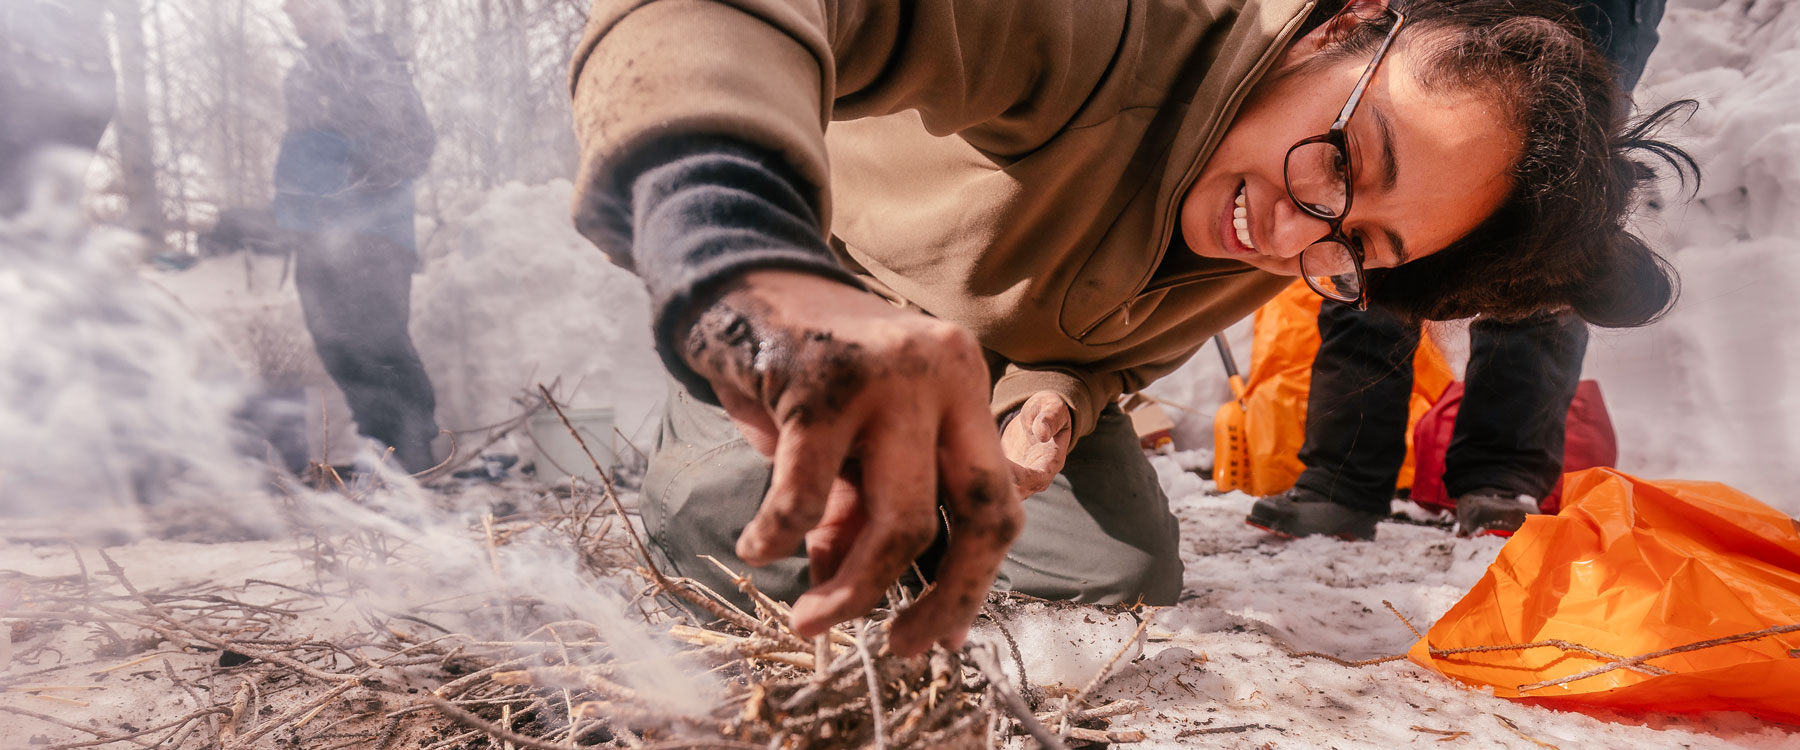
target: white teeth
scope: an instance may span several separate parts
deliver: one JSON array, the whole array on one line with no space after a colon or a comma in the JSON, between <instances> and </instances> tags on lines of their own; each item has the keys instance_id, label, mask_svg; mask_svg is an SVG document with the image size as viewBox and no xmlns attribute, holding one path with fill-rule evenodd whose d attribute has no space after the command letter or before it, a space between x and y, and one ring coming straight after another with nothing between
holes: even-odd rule
<instances>
[{"instance_id":1,"label":"white teeth","mask_svg":"<svg viewBox=\"0 0 1800 750\"><path fill-rule=\"evenodd\" d=\"M1247 201L1244 188L1240 188L1235 198L1235 206L1233 212L1233 223L1237 240L1246 247L1254 250L1255 246L1250 235L1248 221Z\"/></svg>"}]
</instances>

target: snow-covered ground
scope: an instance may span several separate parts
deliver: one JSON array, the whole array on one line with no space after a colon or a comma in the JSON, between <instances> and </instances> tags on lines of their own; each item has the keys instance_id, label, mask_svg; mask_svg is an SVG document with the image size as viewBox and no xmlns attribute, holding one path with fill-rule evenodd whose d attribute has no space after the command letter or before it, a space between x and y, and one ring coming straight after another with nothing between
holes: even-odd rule
<instances>
[{"instance_id":1,"label":"snow-covered ground","mask_svg":"<svg viewBox=\"0 0 1800 750\"><path fill-rule=\"evenodd\" d=\"M1800 748L1800 729L1729 712L1696 716L1585 714L1528 706L1466 689L1406 661L1355 668L1290 653L1316 651L1351 660L1403 653L1415 638L1383 603L1384 599L1422 628L1443 614L1479 579L1502 545L1501 539L1458 539L1435 527L1385 523L1376 542L1276 541L1241 523L1251 498L1209 494L1207 481L1160 456L1156 465L1182 522L1187 599L1157 616L1140 658L1125 661L1099 692L1103 697L1143 699L1151 709L1114 725L1145 730L1149 746L1385 748L1445 741L1504 748ZM1585 375L1600 381L1621 440L1621 470L1644 476L1723 481L1793 515L1800 510L1800 294L1800 2L1673 0L1639 97L1646 106L1684 96L1703 100L1699 114L1675 136L1707 170L1698 200L1683 204L1674 184L1638 223L1683 274L1685 296L1667 320L1638 331L1595 333ZM225 258L180 274L148 273L185 305L185 311L113 270L130 239L91 235L60 219L0 227L0 238L43 237L82 248L65 258L13 253L0 266L0 477L0 569L42 576L77 573L67 548L46 546L45 518L128 521L143 483L174 482L174 493L254 521L271 517L223 427L258 368L314 388L314 407L331 408L330 386L310 358L290 287L279 286L279 261ZM643 444L664 382L648 344L642 290L567 227L568 185L504 186L450 213L442 227L422 226L424 269L414 290L414 331L440 395L442 425L471 431L517 413L511 398L537 383L562 382L561 397L579 406L612 407L622 433ZM234 591L249 577L311 576L294 563L291 541L209 544L140 541L114 550L144 588L207 580ZM1049 611L1014 630L1031 684L1080 687L1132 631L1123 621L1094 612ZM474 556L510 585L530 585L554 602L589 609L612 600L569 585L567 553L549 544L506 546L490 561L483 546L443 540L443 557ZM111 681L82 711L1 692L0 703L110 725L162 706L155 679ZM1151 391L1204 411L1226 397L1216 358L1207 352ZM334 522L419 534L420 504L397 527L362 508L317 500ZM0 715L0 747L25 747L32 737L83 739L16 715ZM1191 448L1210 443L1210 419L1183 412L1177 434ZM407 583L422 601L434 585L454 594L473 580L461 574ZM476 502L433 524L457 528L488 509ZM237 352L248 374L220 375L220 352ZM278 351L244 357L249 327ZM350 445L341 403L330 412L338 446ZM160 362L119 373L83 363ZM498 448L530 454L528 438Z\"/></svg>"}]
</instances>

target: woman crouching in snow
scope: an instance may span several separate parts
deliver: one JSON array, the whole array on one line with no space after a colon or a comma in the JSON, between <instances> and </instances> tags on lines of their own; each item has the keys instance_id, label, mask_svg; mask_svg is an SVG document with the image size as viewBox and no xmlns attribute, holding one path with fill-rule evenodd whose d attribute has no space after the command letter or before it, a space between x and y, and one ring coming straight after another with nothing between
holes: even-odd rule
<instances>
[{"instance_id":1,"label":"woman crouching in snow","mask_svg":"<svg viewBox=\"0 0 1800 750\"><path fill-rule=\"evenodd\" d=\"M1535 0L1358 0L1327 10L1299 0L998 1L598 0L573 66L576 123L584 154L574 214L583 231L651 289L658 347L675 381L643 493L643 516L666 566L733 591L698 554L749 567L760 589L794 601L794 626L805 636L865 612L917 562L935 585L895 621L890 644L902 654L960 642L991 585L1077 601L1172 603L1182 586L1176 520L1115 399L1175 369L1213 334L1252 311L1300 274L1320 295L1418 317L1519 316L1566 307L1599 326L1643 325L1671 305L1675 284L1661 260L1622 227L1634 187L1650 173L1627 156L1636 149L1692 166L1683 154L1630 125L1608 63L1561 3Z\"/></svg>"}]
</instances>

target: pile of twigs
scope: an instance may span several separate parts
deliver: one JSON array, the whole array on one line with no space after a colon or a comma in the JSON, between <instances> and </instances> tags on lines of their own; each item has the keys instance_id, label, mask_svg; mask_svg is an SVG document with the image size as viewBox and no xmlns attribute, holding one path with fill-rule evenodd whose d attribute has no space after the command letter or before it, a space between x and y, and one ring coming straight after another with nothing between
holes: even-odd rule
<instances>
[{"instance_id":1,"label":"pile of twigs","mask_svg":"<svg viewBox=\"0 0 1800 750\"><path fill-rule=\"evenodd\" d=\"M637 608L682 648L672 665L617 651L596 625L575 620L527 625L534 601L503 602L524 634L504 641L445 631L421 611L390 612L354 596L351 585L310 587L252 579L235 588L214 584L186 591L140 591L121 566L101 551L106 571L59 577L7 576L27 607L5 612L24 648L14 655L15 667L48 663L43 669L12 669L0 687L42 701L41 711L0 704L1 711L62 728L65 740L45 739L48 749L115 746L190 748L426 749L623 747L691 748L986 747L1022 728L1049 739L1056 735L1044 725L1065 718L1063 737L1100 741L1133 739L1092 728L1109 716L1141 709L1137 704L1033 715L997 667L986 645L904 659L884 652L886 610L834 631L822 642L801 640L787 628L785 608L743 584L758 603L759 618L738 610L692 581L644 571L649 585ZM110 724L73 720L69 709L88 708L87 694L124 688L121 673L158 683L149 689L188 696L180 715L127 717ZM671 668L711 673L724 688L710 711L684 714L657 696L632 688L637 670ZM85 660L51 659L51 641L30 636L64 628L84 629L103 643ZM310 612L356 609L361 621L347 633L295 632L316 624ZM510 526L526 522L522 513L509 523L488 521L479 532L503 543ZM554 523L592 524L592 515L579 504ZM339 539L325 561L340 566L355 540ZM657 598L678 600L687 608L655 607Z\"/></svg>"},{"instance_id":2,"label":"pile of twigs","mask_svg":"<svg viewBox=\"0 0 1800 750\"><path fill-rule=\"evenodd\" d=\"M489 515L467 530L496 563L510 541L533 529L569 539L589 580L636 581L628 613L678 646L672 662L621 649L599 624L569 618L557 605L506 591L472 592L451 606L392 609L364 593L371 581L408 565L409 543L369 530L299 530L297 550L309 563L312 581L217 581L163 590L140 589L113 558L99 551L105 569L90 571L81 551L71 549L81 572L56 578L0 573L0 615L12 628L10 666L0 677L0 690L25 696L27 708L0 700L0 712L36 722L30 744L52 750L93 747L473 750L479 748L814 748L993 747L1026 732L1044 746L1140 740L1140 734L1105 731L1107 719L1143 709L1132 700L1088 710L1075 695L1041 713L1007 681L995 648L985 643L903 659L886 651L886 621L909 597L896 587L886 608L809 641L791 631L787 609L738 577L739 588L754 602L754 616L694 581L658 573L610 483L555 492L521 490L502 516ZM708 710L682 709L644 686L646 669L708 674L720 688Z\"/></svg>"}]
</instances>

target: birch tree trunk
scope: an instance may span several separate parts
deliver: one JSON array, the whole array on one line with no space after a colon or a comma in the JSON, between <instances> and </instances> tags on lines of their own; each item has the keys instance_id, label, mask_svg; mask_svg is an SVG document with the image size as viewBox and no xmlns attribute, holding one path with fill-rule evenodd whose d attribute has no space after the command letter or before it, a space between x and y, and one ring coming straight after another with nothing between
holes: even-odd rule
<instances>
[{"instance_id":1,"label":"birch tree trunk","mask_svg":"<svg viewBox=\"0 0 1800 750\"><path fill-rule=\"evenodd\" d=\"M114 29L118 46L119 104L115 123L121 170L121 185L127 201L126 226L144 236L149 243L148 253L160 253L164 247L162 201L157 186L153 135L148 104L147 49L139 0L113 0Z\"/></svg>"}]
</instances>

